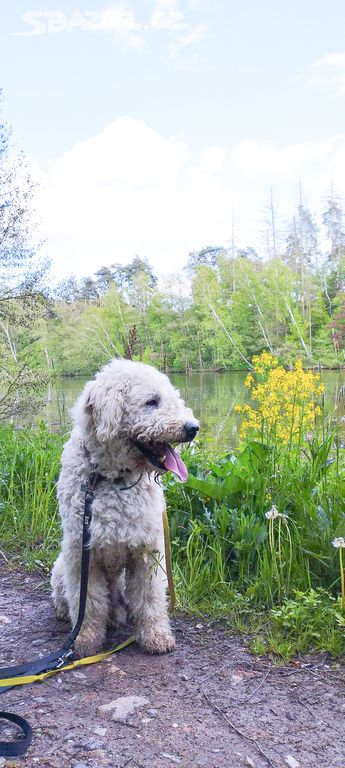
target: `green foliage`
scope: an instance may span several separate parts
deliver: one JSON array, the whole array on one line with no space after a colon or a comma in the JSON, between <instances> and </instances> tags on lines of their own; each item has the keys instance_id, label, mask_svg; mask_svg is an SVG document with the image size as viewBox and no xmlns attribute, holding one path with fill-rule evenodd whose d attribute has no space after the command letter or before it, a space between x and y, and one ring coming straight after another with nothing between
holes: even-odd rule
<instances>
[{"instance_id":1,"label":"green foliage","mask_svg":"<svg viewBox=\"0 0 345 768\"><path fill-rule=\"evenodd\" d=\"M309 589L305 592L296 591L293 598L287 599L281 607L270 610L268 625L265 636L261 636L265 651L272 651L286 658L290 657L294 653L303 653L311 648L322 651L327 651L335 656L343 654L345 650L345 636L344 631L345 621L337 601L324 590Z\"/></svg>"},{"instance_id":2,"label":"green foliage","mask_svg":"<svg viewBox=\"0 0 345 768\"><path fill-rule=\"evenodd\" d=\"M46 318L45 325L40 327L41 359L37 359L38 343L35 347L35 364L44 364L48 353L56 372L63 375L88 374L113 357L123 355L150 362L160 368L177 371L236 369L246 367L253 356L266 349L279 356L283 363L290 364L298 356L309 364L338 365L342 359L343 315L341 271L340 262L335 276L331 273L328 277L308 271L303 272L303 281L294 263L278 258L265 263L258 260L254 252L249 258L230 258L225 249L212 250L212 259L196 259L188 281L184 277L167 279L164 285L159 287L150 266L138 257L128 266L115 265L98 270L98 279L87 278L79 283L72 278L56 289L52 310Z\"/></svg>"},{"instance_id":3,"label":"green foliage","mask_svg":"<svg viewBox=\"0 0 345 768\"><path fill-rule=\"evenodd\" d=\"M51 434L41 423L35 431L28 429L18 431L10 426L2 426L0 430L0 535L2 546L8 553L19 554L24 561L33 565L50 563L57 549L60 533L55 486L59 471L61 450L64 439L61 435Z\"/></svg>"}]
</instances>

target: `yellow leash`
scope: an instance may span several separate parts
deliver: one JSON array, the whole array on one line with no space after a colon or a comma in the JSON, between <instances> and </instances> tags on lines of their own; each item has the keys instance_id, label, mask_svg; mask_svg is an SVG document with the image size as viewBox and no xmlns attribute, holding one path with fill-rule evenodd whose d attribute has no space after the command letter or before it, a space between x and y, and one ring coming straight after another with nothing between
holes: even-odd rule
<instances>
[{"instance_id":1,"label":"yellow leash","mask_svg":"<svg viewBox=\"0 0 345 768\"><path fill-rule=\"evenodd\" d=\"M59 668L42 673L24 676L26 675L10 678L0 679L0 687L17 686L42 681L56 674L82 666L96 663L110 657L112 654L125 648L135 641L135 636L133 635L110 651L99 653L99 654L78 659Z\"/></svg>"}]
</instances>

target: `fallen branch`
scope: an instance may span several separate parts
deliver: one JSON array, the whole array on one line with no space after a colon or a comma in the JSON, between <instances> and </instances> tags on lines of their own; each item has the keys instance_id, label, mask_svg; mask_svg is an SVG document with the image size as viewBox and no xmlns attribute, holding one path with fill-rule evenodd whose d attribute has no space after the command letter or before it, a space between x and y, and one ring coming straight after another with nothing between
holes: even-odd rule
<instances>
[{"instance_id":1,"label":"fallen branch","mask_svg":"<svg viewBox=\"0 0 345 768\"><path fill-rule=\"evenodd\" d=\"M233 723L222 710L219 706L210 700L206 693L203 693L204 697L209 704L220 714L227 723L231 729L235 731L240 737L254 744L259 753L266 761L272 768L276 768L276 767L269 757L263 750L259 744L256 739L246 734Z\"/></svg>"}]
</instances>

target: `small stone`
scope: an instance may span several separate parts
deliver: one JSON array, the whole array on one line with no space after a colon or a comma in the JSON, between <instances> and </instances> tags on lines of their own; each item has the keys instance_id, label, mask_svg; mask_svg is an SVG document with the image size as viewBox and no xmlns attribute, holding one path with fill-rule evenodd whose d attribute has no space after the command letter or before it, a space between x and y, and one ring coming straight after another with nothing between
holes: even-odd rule
<instances>
[{"instance_id":1,"label":"small stone","mask_svg":"<svg viewBox=\"0 0 345 768\"><path fill-rule=\"evenodd\" d=\"M233 673L231 677L231 684L235 686L242 682L243 678L243 676L237 673Z\"/></svg>"},{"instance_id":2,"label":"small stone","mask_svg":"<svg viewBox=\"0 0 345 768\"><path fill-rule=\"evenodd\" d=\"M186 674L181 674L181 680L183 681L187 681L189 680L189 676Z\"/></svg>"},{"instance_id":3,"label":"small stone","mask_svg":"<svg viewBox=\"0 0 345 768\"><path fill-rule=\"evenodd\" d=\"M83 746L86 751L91 751L95 750L102 749L104 748L104 744L100 739L94 738L93 737L83 742Z\"/></svg>"},{"instance_id":4,"label":"small stone","mask_svg":"<svg viewBox=\"0 0 345 768\"><path fill-rule=\"evenodd\" d=\"M250 767L251 768L255 768L255 764L253 760L248 756L246 756L245 761L245 765Z\"/></svg>"},{"instance_id":5,"label":"small stone","mask_svg":"<svg viewBox=\"0 0 345 768\"><path fill-rule=\"evenodd\" d=\"M204 625L202 623L198 623L197 625L196 623L196 629L203 629Z\"/></svg>"},{"instance_id":6,"label":"small stone","mask_svg":"<svg viewBox=\"0 0 345 768\"><path fill-rule=\"evenodd\" d=\"M72 671L72 674L74 678L82 680L87 679L87 675L82 672L78 671Z\"/></svg>"},{"instance_id":7,"label":"small stone","mask_svg":"<svg viewBox=\"0 0 345 768\"><path fill-rule=\"evenodd\" d=\"M4 615L0 615L0 624L7 624L5 625L11 624L11 620L6 616Z\"/></svg>"},{"instance_id":8,"label":"small stone","mask_svg":"<svg viewBox=\"0 0 345 768\"><path fill-rule=\"evenodd\" d=\"M298 760L297 760L291 755L286 755L285 760L286 762L289 766L289 768L299 768L300 764Z\"/></svg>"},{"instance_id":9,"label":"small stone","mask_svg":"<svg viewBox=\"0 0 345 768\"><path fill-rule=\"evenodd\" d=\"M136 709L149 703L148 699L142 696L129 695L131 696L118 697L119 698L99 707L97 711L104 713L110 712L114 710L112 717L113 720L118 721L123 721L127 719L128 715L131 715Z\"/></svg>"},{"instance_id":10,"label":"small stone","mask_svg":"<svg viewBox=\"0 0 345 768\"><path fill-rule=\"evenodd\" d=\"M161 753L161 756L166 758L170 760L172 762L176 764L180 764L181 762L181 758L175 755L168 753Z\"/></svg>"},{"instance_id":11,"label":"small stone","mask_svg":"<svg viewBox=\"0 0 345 768\"><path fill-rule=\"evenodd\" d=\"M159 710L152 708L148 710L148 714L150 718L156 718Z\"/></svg>"},{"instance_id":12,"label":"small stone","mask_svg":"<svg viewBox=\"0 0 345 768\"><path fill-rule=\"evenodd\" d=\"M99 736L102 737L104 737L106 733L107 729L103 727L99 726L96 726L94 729L94 733Z\"/></svg>"}]
</instances>

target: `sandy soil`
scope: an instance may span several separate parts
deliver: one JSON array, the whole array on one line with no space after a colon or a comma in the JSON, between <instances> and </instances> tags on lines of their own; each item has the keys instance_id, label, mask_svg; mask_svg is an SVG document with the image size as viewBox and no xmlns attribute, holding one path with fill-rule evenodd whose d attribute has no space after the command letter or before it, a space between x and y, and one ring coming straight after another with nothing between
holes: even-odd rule
<instances>
[{"instance_id":1,"label":"sandy soil","mask_svg":"<svg viewBox=\"0 0 345 768\"><path fill-rule=\"evenodd\" d=\"M176 765L186 768L287 768L345 768L345 702L344 697L345 665L321 655L297 660L282 668L273 666L268 658L255 658L246 649L245 642L217 623L178 617L174 621L178 650L163 657L147 655L134 645L99 664L80 670L60 673L46 682L12 690L3 694L0 708L21 714L29 720L34 730L33 743L27 755L13 762L0 759L0 766L68 768L172 768ZM47 653L60 645L69 627L56 621L48 592L40 576L10 571L3 568L0 575L0 665L20 662ZM1 722L0 738L10 738L11 730ZM109 637L109 648L125 636Z\"/></svg>"}]
</instances>

